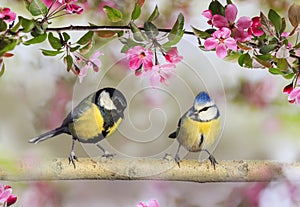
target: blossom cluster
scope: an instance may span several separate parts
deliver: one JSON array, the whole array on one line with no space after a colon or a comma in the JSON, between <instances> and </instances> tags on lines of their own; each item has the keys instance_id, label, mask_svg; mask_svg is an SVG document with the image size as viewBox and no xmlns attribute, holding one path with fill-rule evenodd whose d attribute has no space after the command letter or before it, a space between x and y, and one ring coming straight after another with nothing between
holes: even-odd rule
<instances>
[{"instance_id":1,"label":"blossom cluster","mask_svg":"<svg viewBox=\"0 0 300 207\"><path fill-rule=\"evenodd\" d=\"M0 8L0 19L1 19L7 23L13 22L16 18L16 13L11 11L11 9L6 7L4 8Z\"/></svg>"},{"instance_id":2,"label":"blossom cluster","mask_svg":"<svg viewBox=\"0 0 300 207\"><path fill-rule=\"evenodd\" d=\"M176 47L172 47L170 50L165 53L163 51L163 55L166 62L163 64L159 64L156 53L155 56L152 51L141 46L135 46L126 52L126 56L129 60L129 68L134 71L135 71L135 75L140 76L140 75L144 77L148 76L151 86L155 87L160 83L167 85L168 84L168 80L174 72L173 68L175 68L177 63L182 62L180 61L184 58L178 54L178 51Z\"/></svg>"},{"instance_id":3,"label":"blossom cluster","mask_svg":"<svg viewBox=\"0 0 300 207\"><path fill-rule=\"evenodd\" d=\"M243 43L248 41L254 36L261 36L265 33L258 27L262 26L260 24L259 17L255 17L251 18L246 16L241 17L236 21L238 9L234 4L228 4L225 9L225 16L218 14L212 15L212 10L206 10L202 12L202 15L208 19L208 24L209 24L218 29L212 33L212 37L207 38L204 43L204 49L209 50L216 49L216 53L218 57L222 58L226 57L229 50L237 51L238 47L237 42Z\"/></svg>"},{"instance_id":4,"label":"blossom cluster","mask_svg":"<svg viewBox=\"0 0 300 207\"><path fill-rule=\"evenodd\" d=\"M83 12L83 8L80 6L76 4L77 0L43 0L43 1L49 9L53 9L52 14L52 15L56 15L57 14L61 11L65 11L70 14L80 14Z\"/></svg>"},{"instance_id":5,"label":"blossom cluster","mask_svg":"<svg viewBox=\"0 0 300 207\"><path fill-rule=\"evenodd\" d=\"M11 186L7 185L3 186L4 185L0 184L0 206L3 207L7 207L13 205L17 200L17 196L13 194L12 195L12 190Z\"/></svg>"}]
</instances>

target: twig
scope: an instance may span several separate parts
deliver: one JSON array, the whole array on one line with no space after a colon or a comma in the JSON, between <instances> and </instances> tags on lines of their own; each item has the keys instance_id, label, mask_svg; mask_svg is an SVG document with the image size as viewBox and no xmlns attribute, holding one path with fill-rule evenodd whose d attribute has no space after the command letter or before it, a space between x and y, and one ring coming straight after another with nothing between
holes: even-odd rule
<instances>
[{"instance_id":1,"label":"twig","mask_svg":"<svg viewBox=\"0 0 300 207\"><path fill-rule=\"evenodd\" d=\"M94 25L88 26L81 26L77 25L75 26L72 25L64 27L59 27L47 28L46 31L54 31L58 32L67 31L125 31L130 30L130 27L128 26L92 26ZM158 30L161 32L170 32L171 30L172 29L167 29L159 28ZM184 31L185 34L191 35L195 35L193 32L189 31ZM140 27L139 28L139 29L144 31L144 28Z\"/></svg>"},{"instance_id":2,"label":"twig","mask_svg":"<svg viewBox=\"0 0 300 207\"><path fill-rule=\"evenodd\" d=\"M284 169L293 170L300 170L300 162L288 164L270 161L257 161L253 160L245 161L219 161L215 171L208 161L200 162L196 160L183 160L179 168L173 159L150 159L146 158L142 159L130 159L84 158L80 158L76 165L76 169L74 169L67 159L62 158L58 158L51 161L43 161L40 163L22 163L16 167L16 169L10 172L6 169L0 168L0 179L9 181L44 180L153 180L176 181L183 181L203 183L206 182L242 182L267 181L285 178ZM300 179L300 176L294 179Z\"/></svg>"}]
</instances>

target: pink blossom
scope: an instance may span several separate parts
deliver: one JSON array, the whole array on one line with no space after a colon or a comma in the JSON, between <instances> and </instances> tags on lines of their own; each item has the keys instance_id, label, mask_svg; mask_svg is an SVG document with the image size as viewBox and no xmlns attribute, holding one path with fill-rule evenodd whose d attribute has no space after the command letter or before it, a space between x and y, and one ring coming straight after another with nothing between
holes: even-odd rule
<instances>
[{"instance_id":1,"label":"pink blossom","mask_svg":"<svg viewBox=\"0 0 300 207\"><path fill-rule=\"evenodd\" d=\"M57 2L61 4L66 6L66 10L68 13L72 13L81 14L83 12L83 8L76 4L71 3L73 2L77 2L77 0L58 0Z\"/></svg>"},{"instance_id":2,"label":"pink blossom","mask_svg":"<svg viewBox=\"0 0 300 207\"><path fill-rule=\"evenodd\" d=\"M233 31L233 35L236 40L242 42L248 41L251 37L246 30L251 26L252 22L252 20L248 17L244 16L238 19L236 23L234 21L236 20L237 14L237 7L233 4L228 4L225 9L225 17L221 15L217 14L215 14L212 18L212 23L214 27L221 28L226 27Z\"/></svg>"},{"instance_id":3,"label":"pink blossom","mask_svg":"<svg viewBox=\"0 0 300 207\"><path fill-rule=\"evenodd\" d=\"M181 61L183 58L183 56L180 56L178 53L178 51L176 47L171 48L166 54L165 57L166 61L170 62L168 63L173 63L175 64L181 62Z\"/></svg>"},{"instance_id":4,"label":"pink blossom","mask_svg":"<svg viewBox=\"0 0 300 207\"><path fill-rule=\"evenodd\" d=\"M149 81L150 79L150 84L153 88L161 83L165 85L167 85L169 84L168 79L171 78L171 77L174 72L173 68L174 69L176 67L175 64L170 64L170 63L168 64L158 65L154 65L151 70L147 73L144 75L148 75L150 76Z\"/></svg>"},{"instance_id":5,"label":"pink blossom","mask_svg":"<svg viewBox=\"0 0 300 207\"><path fill-rule=\"evenodd\" d=\"M298 103L296 104L300 105L300 87L293 87L293 83L290 84L284 87L283 92L285 94L289 95L288 97L288 101L291 103ZM300 83L299 78L298 83L298 84Z\"/></svg>"},{"instance_id":6,"label":"pink blossom","mask_svg":"<svg viewBox=\"0 0 300 207\"><path fill-rule=\"evenodd\" d=\"M208 50L216 49L216 53L218 57L223 58L227 55L227 50L230 49L235 51L236 49L237 51L237 45L235 39L234 40L231 36L230 38L231 31L228 28L224 27L219 30L215 31L212 35L212 37L210 37L205 40L204 45L205 49Z\"/></svg>"},{"instance_id":7,"label":"pink blossom","mask_svg":"<svg viewBox=\"0 0 300 207\"><path fill-rule=\"evenodd\" d=\"M159 207L159 204L157 200L153 199L149 201L148 204L147 204L143 202L139 202L136 206L137 207Z\"/></svg>"},{"instance_id":8,"label":"pink blossom","mask_svg":"<svg viewBox=\"0 0 300 207\"><path fill-rule=\"evenodd\" d=\"M1 8L0 11L0 19L2 19L6 22L8 23L14 21L16 18L16 13L11 11L10 8Z\"/></svg>"},{"instance_id":9,"label":"pink blossom","mask_svg":"<svg viewBox=\"0 0 300 207\"><path fill-rule=\"evenodd\" d=\"M2 203L6 202L8 198L12 195L12 191L11 187L4 186L4 188L2 184L0 184L0 203Z\"/></svg>"},{"instance_id":10,"label":"pink blossom","mask_svg":"<svg viewBox=\"0 0 300 207\"><path fill-rule=\"evenodd\" d=\"M131 48L126 52L126 56L129 60L129 65L130 69L135 70L139 69L142 65L143 66L145 71L151 70L151 69L153 65L152 58L153 60L153 54L151 50L143 48L142 46L136 46L132 48Z\"/></svg>"},{"instance_id":11,"label":"pink blossom","mask_svg":"<svg viewBox=\"0 0 300 207\"><path fill-rule=\"evenodd\" d=\"M295 87L290 93L288 97L288 101L291 103L295 103L296 102L299 106L300 104L300 89L299 87Z\"/></svg>"},{"instance_id":12,"label":"pink blossom","mask_svg":"<svg viewBox=\"0 0 300 207\"><path fill-rule=\"evenodd\" d=\"M250 28L249 26L248 33L250 35L254 34L252 35L257 36L258 36L258 37L263 35L265 33L259 28L261 27L260 18L261 17L253 17L252 19L252 23Z\"/></svg>"},{"instance_id":13,"label":"pink blossom","mask_svg":"<svg viewBox=\"0 0 300 207\"><path fill-rule=\"evenodd\" d=\"M17 196L13 194L9 194L11 195L7 198L6 202L8 207L14 204L14 202L15 204L17 200ZM11 186L7 185L5 187L4 185L4 190L11 189Z\"/></svg>"},{"instance_id":14,"label":"pink blossom","mask_svg":"<svg viewBox=\"0 0 300 207\"><path fill-rule=\"evenodd\" d=\"M98 51L97 51L88 59L86 64L81 68L79 74L78 73L79 81L81 84L83 80L83 78L87 76L87 72L89 68L91 68L96 72L98 72L100 67L102 66L102 62L99 60L99 56L103 55L103 53Z\"/></svg>"},{"instance_id":15,"label":"pink blossom","mask_svg":"<svg viewBox=\"0 0 300 207\"><path fill-rule=\"evenodd\" d=\"M204 10L202 13L202 15L208 19L207 23L210 25L212 24L212 19L213 15L212 17L212 11L210 10Z\"/></svg>"}]
</instances>

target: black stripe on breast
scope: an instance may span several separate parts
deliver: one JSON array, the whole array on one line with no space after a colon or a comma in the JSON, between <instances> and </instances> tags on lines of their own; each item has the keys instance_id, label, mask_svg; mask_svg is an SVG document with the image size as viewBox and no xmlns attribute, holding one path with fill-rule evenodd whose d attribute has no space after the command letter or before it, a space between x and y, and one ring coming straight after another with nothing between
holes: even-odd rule
<instances>
[{"instance_id":1,"label":"black stripe on breast","mask_svg":"<svg viewBox=\"0 0 300 207\"><path fill-rule=\"evenodd\" d=\"M200 141L199 144L199 148L203 143L204 139L204 135L202 133L201 135Z\"/></svg>"}]
</instances>

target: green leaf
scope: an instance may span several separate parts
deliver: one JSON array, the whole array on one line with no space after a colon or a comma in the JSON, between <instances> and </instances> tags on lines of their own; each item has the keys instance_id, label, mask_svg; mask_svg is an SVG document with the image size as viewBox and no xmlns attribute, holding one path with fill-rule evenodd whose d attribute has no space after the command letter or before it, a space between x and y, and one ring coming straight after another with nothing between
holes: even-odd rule
<instances>
[{"instance_id":1,"label":"green leaf","mask_svg":"<svg viewBox=\"0 0 300 207\"><path fill-rule=\"evenodd\" d=\"M136 3L133 12L132 10L131 19L134 20L138 19L141 13L141 6L137 3Z\"/></svg>"},{"instance_id":2,"label":"green leaf","mask_svg":"<svg viewBox=\"0 0 300 207\"><path fill-rule=\"evenodd\" d=\"M192 27L194 33L197 37L202 39L206 39L211 36L211 34L207 32L203 31L200 30L194 27Z\"/></svg>"},{"instance_id":3,"label":"green leaf","mask_svg":"<svg viewBox=\"0 0 300 207\"><path fill-rule=\"evenodd\" d=\"M21 26L23 27L23 31L21 32L27 33L32 31L35 26L35 21L30 19L26 19L26 18L20 16L19 19L20 23L21 21Z\"/></svg>"},{"instance_id":4,"label":"green leaf","mask_svg":"<svg viewBox=\"0 0 300 207\"><path fill-rule=\"evenodd\" d=\"M156 37L159 33L157 28L153 23L149 22L145 22L144 25L145 32L149 39L155 39Z\"/></svg>"},{"instance_id":5,"label":"green leaf","mask_svg":"<svg viewBox=\"0 0 300 207\"><path fill-rule=\"evenodd\" d=\"M225 7L218 1L212 1L209 6L209 10L213 11L212 12L212 15L219 14L224 16L225 14Z\"/></svg>"},{"instance_id":6,"label":"green leaf","mask_svg":"<svg viewBox=\"0 0 300 207\"><path fill-rule=\"evenodd\" d=\"M266 54L274 50L277 46L277 44L269 44L271 45L266 45L261 48L260 48L259 52L262 54Z\"/></svg>"},{"instance_id":7,"label":"green leaf","mask_svg":"<svg viewBox=\"0 0 300 207\"><path fill-rule=\"evenodd\" d=\"M70 35L68 33L64 32L62 34L65 42L69 41L70 39Z\"/></svg>"},{"instance_id":8,"label":"green leaf","mask_svg":"<svg viewBox=\"0 0 300 207\"><path fill-rule=\"evenodd\" d=\"M48 40L52 48L57 50L62 48L62 44L60 39L56 37L55 38L53 34L51 31L48 35Z\"/></svg>"},{"instance_id":9,"label":"green leaf","mask_svg":"<svg viewBox=\"0 0 300 207\"><path fill-rule=\"evenodd\" d=\"M252 60L249 54L247 53L243 54L238 58L238 64L242 67L252 68Z\"/></svg>"},{"instance_id":10,"label":"green leaf","mask_svg":"<svg viewBox=\"0 0 300 207\"><path fill-rule=\"evenodd\" d=\"M299 43L293 47L296 49L299 49L300 47L300 43Z\"/></svg>"},{"instance_id":11,"label":"green leaf","mask_svg":"<svg viewBox=\"0 0 300 207\"><path fill-rule=\"evenodd\" d=\"M55 56L63 52L64 51L54 50L50 50L42 49L42 54L46 56Z\"/></svg>"},{"instance_id":12,"label":"green leaf","mask_svg":"<svg viewBox=\"0 0 300 207\"><path fill-rule=\"evenodd\" d=\"M7 26L6 22L2 19L0 19L0 32L3 32L7 30Z\"/></svg>"},{"instance_id":13,"label":"green leaf","mask_svg":"<svg viewBox=\"0 0 300 207\"><path fill-rule=\"evenodd\" d=\"M67 71L70 71L71 67L72 69L73 63L73 58L69 55L68 55L64 57L64 59L67 64Z\"/></svg>"},{"instance_id":14,"label":"green leaf","mask_svg":"<svg viewBox=\"0 0 300 207\"><path fill-rule=\"evenodd\" d=\"M282 71L282 72L287 71L287 70L289 66L287 60L288 59L282 58L278 58L277 61L277 65L278 69Z\"/></svg>"},{"instance_id":15,"label":"green leaf","mask_svg":"<svg viewBox=\"0 0 300 207\"><path fill-rule=\"evenodd\" d=\"M281 28L279 32L280 34L284 32L286 28L286 22L284 16L282 19L282 23Z\"/></svg>"},{"instance_id":16,"label":"green leaf","mask_svg":"<svg viewBox=\"0 0 300 207\"><path fill-rule=\"evenodd\" d=\"M2 77L5 71L5 65L6 64L2 63L2 67L0 73L0 77Z\"/></svg>"},{"instance_id":17,"label":"green leaf","mask_svg":"<svg viewBox=\"0 0 300 207\"><path fill-rule=\"evenodd\" d=\"M282 25L282 19L276 11L272 9L270 9L268 15L269 20L273 23L274 26L277 33L280 33Z\"/></svg>"},{"instance_id":18,"label":"green leaf","mask_svg":"<svg viewBox=\"0 0 300 207\"><path fill-rule=\"evenodd\" d=\"M13 39L5 38L1 39L0 37L0 56L4 56L2 55L9 51L12 51L15 47L17 43L17 40Z\"/></svg>"},{"instance_id":19,"label":"green leaf","mask_svg":"<svg viewBox=\"0 0 300 207\"><path fill-rule=\"evenodd\" d=\"M70 47L70 52L74 52L80 48L80 46L78 45L74 47ZM88 44L87 43L87 45L88 45Z\"/></svg>"},{"instance_id":20,"label":"green leaf","mask_svg":"<svg viewBox=\"0 0 300 207\"><path fill-rule=\"evenodd\" d=\"M118 22L122 20L123 16L123 14L121 13L122 12L114 8L110 7L106 5L105 7L104 5L104 10L107 15L107 17L108 17L110 21L114 22Z\"/></svg>"},{"instance_id":21,"label":"green leaf","mask_svg":"<svg viewBox=\"0 0 300 207\"><path fill-rule=\"evenodd\" d=\"M184 28L184 16L180 13L169 34L167 37L169 41L162 46L167 50L173 45L177 44L181 39L184 33L183 26Z\"/></svg>"},{"instance_id":22,"label":"green leaf","mask_svg":"<svg viewBox=\"0 0 300 207\"><path fill-rule=\"evenodd\" d=\"M274 36L275 38L276 34L275 27L271 21L262 13L264 12L260 12L260 16L261 28L266 34L266 35L270 36Z\"/></svg>"},{"instance_id":23,"label":"green leaf","mask_svg":"<svg viewBox=\"0 0 300 207\"><path fill-rule=\"evenodd\" d=\"M269 68L269 72L274 75L282 75L283 73L277 68Z\"/></svg>"},{"instance_id":24,"label":"green leaf","mask_svg":"<svg viewBox=\"0 0 300 207\"><path fill-rule=\"evenodd\" d=\"M136 41L141 42L146 40L147 39L146 37L136 25L132 22L130 22L130 26L132 33L133 31L133 36Z\"/></svg>"},{"instance_id":25,"label":"green leaf","mask_svg":"<svg viewBox=\"0 0 300 207\"><path fill-rule=\"evenodd\" d=\"M46 5L44 4L42 0L25 0L26 6L28 10L33 16L46 15L48 11L48 9Z\"/></svg>"},{"instance_id":26,"label":"green leaf","mask_svg":"<svg viewBox=\"0 0 300 207\"><path fill-rule=\"evenodd\" d=\"M226 0L227 4L233 4L231 0Z\"/></svg>"},{"instance_id":27,"label":"green leaf","mask_svg":"<svg viewBox=\"0 0 300 207\"><path fill-rule=\"evenodd\" d=\"M89 43L89 42L92 38L94 33L93 31L89 31L83 35L83 36L76 42L81 45L85 45L85 44Z\"/></svg>"},{"instance_id":28,"label":"green leaf","mask_svg":"<svg viewBox=\"0 0 300 207\"><path fill-rule=\"evenodd\" d=\"M128 45L124 45L121 50L121 53L126 53L128 51L129 47Z\"/></svg>"},{"instance_id":29,"label":"green leaf","mask_svg":"<svg viewBox=\"0 0 300 207\"><path fill-rule=\"evenodd\" d=\"M272 59L274 57L270 54L266 54L262 55L256 55L255 57L261 60L268 61Z\"/></svg>"},{"instance_id":30,"label":"green leaf","mask_svg":"<svg viewBox=\"0 0 300 207\"><path fill-rule=\"evenodd\" d=\"M150 22L151 22L158 18L159 14L159 11L157 5L156 5L152 13L149 17L147 21Z\"/></svg>"},{"instance_id":31,"label":"green leaf","mask_svg":"<svg viewBox=\"0 0 300 207\"><path fill-rule=\"evenodd\" d=\"M45 34L42 34L31 39L22 43L25 45L28 45L40 43L46 40L47 36L47 33L43 33Z\"/></svg>"},{"instance_id":32,"label":"green leaf","mask_svg":"<svg viewBox=\"0 0 300 207\"><path fill-rule=\"evenodd\" d=\"M295 74L294 73L291 73L283 75L284 78L288 79L292 79L293 78Z\"/></svg>"},{"instance_id":33,"label":"green leaf","mask_svg":"<svg viewBox=\"0 0 300 207\"><path fill-rule=\"evenodd\" d=\"M19 16L18 19L17 25L16 23L10 30L13 32L17 32L21 25L21 18L23 18Z\"/></svg>"}]
</instances>

